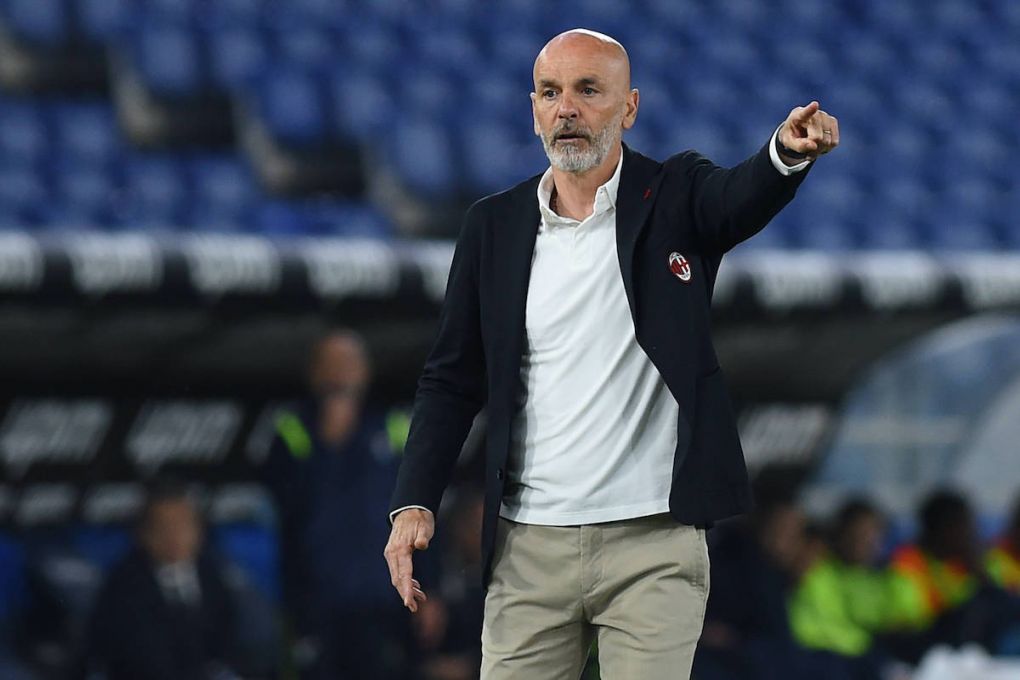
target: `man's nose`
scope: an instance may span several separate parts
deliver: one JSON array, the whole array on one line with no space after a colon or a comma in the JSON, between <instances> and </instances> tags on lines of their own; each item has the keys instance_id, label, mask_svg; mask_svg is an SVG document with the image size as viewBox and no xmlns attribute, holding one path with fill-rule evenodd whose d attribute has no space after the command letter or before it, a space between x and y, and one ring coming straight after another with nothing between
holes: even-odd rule
<instances>
[{"instance_id":1,"label":"man's nose","mask_svg":"<svg viewBox=\"0 0 1020 680\"><path fill-rule=\"evenodd\" d=\"M557 113L558 117L562 119L576 119L578 116L578 110L575 102L572 96L564 92L560 99L559 106Z\"/></svg>"}]
</instances>

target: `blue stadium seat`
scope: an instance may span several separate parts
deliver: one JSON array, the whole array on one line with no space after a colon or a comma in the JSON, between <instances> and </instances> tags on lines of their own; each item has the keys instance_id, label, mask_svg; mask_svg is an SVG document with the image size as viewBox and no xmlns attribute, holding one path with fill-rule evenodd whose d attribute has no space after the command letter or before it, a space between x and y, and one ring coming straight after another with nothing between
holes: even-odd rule
<instances>
[{"instance_id":1,"label":"blue stadium seat","mask_svg":"<svg viewBox=\"0 0 1020 680\"><path fill-rule=\"evenodd\" d=\"M307 202L299 208L307 217L311 233L343 237L384 239L392 237L394 233L393 225L380 211L370 204L362 201L318 200Z\"/></svg>"},{"instance_id":2,"label":"blue stadium seat","mask_svg":"<svg viewBox=\"0 0 1020 680\"><path fill-rule=\"evenodd\" d=\"M935 250L955 252L968 251L995 250L1000 245L997 236L992 228L986 223L976 221L964 214L947 215L932 221L927 225L926 234L928 244Z\"/></svg>"},{"instance_id":3,"label":"blue stadium seat","mask_svg":"<svg viewBox=\"0 0 1020 680\"><path fill-rule=\"evenodd\" d=\"M0 100L0 158L6 163L17 161L26 166L40 162L49 149L49 136L46 128L45 117L42 107L23 101Z\"/></svg>"},{"instance_id":4,"label":"blue stadium seat","mask_svg":"<svg viewBox=\"0 0 1020 680\"><path fill-rule=\"evenodd\" d=\"M308 215L293 201L277 199L263 201L254 211L251 226L252 231L268 236L300 236L310 233Z\"/></svg>"},{"instance_id":5,"label":"blue stadium seat","mask_svg":"<svg viewBox=\"0 0 1020 680\"><path fill-rule=\"evenodd\" d=\"M212 531L212 541L217 550L243 570L247 577L263 595L274 601L279 600L281 590L278 557L278 541L275 532L270 528L252 523L232 523L214 527Z\"/></svg>"},{"instance_id":6,"label":"blue stadium seat","mask_svg":"<svg viewBox=\"0 0 1020 680\"><path fill-rule=\"evenodd\" d=\"M463 103L453 105L458 109L464 108L466 112L460 116L464 124L470 122L470 116L480 116L496 118L508 123L514 123L531 130L531 105L529 95L533 88L531 80L522 81L516 80L509 73L488 64L484 70L478 70L468 83L457 83L457 89L459 93L466 89L469 93L469 103L465 108Z\"/></svg>"},{"instance_id":7,"label":"blue stadium seat","mask_svg":"<svg viewBox=\"0 0 1020 680\"><path fill-rule=\"evenodd\" d=\"M369 71L351 71L339 72L331 84L331 101L336 128L340 131L343 136L366 141L373 141L376 134L391 126L392 122L391 114L397 106L393 96L383 81Z\"/></svg>"},{"instance_id":8,"label":"blue stadium seat","mask_svg":"<svg viewBox=\"0 0 1020 680\"><path fill-rule=\"evenodd\" d=\"M31 222L40 207L46 202L48 195L46 188L38 174L32 168L0 165L0 209L7 215L19 221Z\"/></svg>"},{"instance_id":9,"label":"blue stadium seat","mask_svg":"<svg viewBox=\"0 0 1020 680\"><path fill-rule=\"evenodd\" d=\"M249 168L238 157L223 155L202 155L192 159L189 164L193 207L208 217L225 222L229 222L239 219L246 214L258 197L258 190Z\"/></svg>"},{"instance_id":10,"label":"blue stadium seat","mask_svg":"<svg viewBox=\"0 0 1020 680\"><path fill-rule=\"evenodd\" d=\"M70 28L68 0L7 0L0 5L5 25L9 27L12 34L22 41L47 48L57 48L69 42L71 33Z\"/></svg>"},{"instance_id":11,"label":"blue stadium seat","mask_svg":"<svg viewBox=\"0 0 1020 680\"><path fill-rule=\"evenodd\" d=\"M468 121L458 126L457 130L460 134L457 145L461 153L465 176L472 188L483 194L491 193L502 190L524 179L519 173L519 166L516 160L519 153L519 137L510 125L501 123L494 119L479 118L476 122ZM541 141L534 137L532 144L539 145Z\"/></svg>"},{"instance_id":12,"label":"blue stadium seat","mask_svg":"<svg viewBox=\"0 0 1020 680\"><path fill-rule=\"evenodd\" d=\"M441 71L426 67L411 67L404 70L399 79L397 94L401 107L418 115L447 122L457 113L459 99L458 94L461 88L456 79L445 76Z\"/></svg>"},{"instance_id":13,"label":"blue stadium seat","mask_svg":"<svg viewBox=\"0 0 1020 680\"><path fill-rule=\"evenodd\" d=\"M11 536L5 533L0 535L0 629L8 629L20 612L25 603L27 594L25 567L25 552L23 546Z\"/></svg>"},{"instance_id":14,"label":"blue stadium seat","mask_svg":"<svg viewBox=\"0 0 1020 680\"><path fill-rule=\"evenodd\" d=\"M327 117L328 107L325 90L320 81L310 73L292 65L282 65L268 69L260 78L255 96L255 112L271 136L284 145L301 148L312 146L335 135Z\"/></svg>"},{"instance_id":15,"label":"blue stadium seat","mask_svg":"<svg viewBox=\"0 0 1020 680\"><path fill-rule=\"evenodd\" d=\"M226 90L239 90L250 86L257 77L266 67L270 59L269 51L266 44L267 39L259 28L231 25L207 30L203 35L208 48L210 76L215 85Z\"/></svg>"},{"instance_id":16,"label":"blue stadium seat","mask_svg":"<svg viewBox=\"0 0 1020 680\"><path fill-rule=\"evenodd\" d=\"M108 103L99 101L82 103L70 102L61 103L53 107L51 115L54 144L61 150L63 156L75 162L97 165L104 165L113 162L121 150L122 142L113 110Z\"/></svg>"},{"instance_id":17,"label":"blue stadium seat","mask_svg":"<svg viewBox=\"0 0 1020 680\"><path fill-rule=\"evenodd\" d=\"M795 242L798 247L808 249L840 252L854 249L858 247L857 230L857 224L848 220L835 218L823 213L818 215L803 215L802 219L796 224L797 230Z\"/></svg>"},{"instance_id":18,"label":"blue stadium seat","mask_svg":"<svg viewBox=\"0 0 1020 680\"><path fill-rule=\"evenodd\" d=\"M328 65L336 55L337 36L322 26L306 25L295 26L280 25L271 31L276 59L310 69L322 68Z\"/></svg>"},{"instance_id":19,"label":"blue stadium seat","mask_svg":"<svg viewBox=\"0 0 1020 680\"><path fill-rule=\"evenodd\" d=\"M189 22L197 18L202 5L207 4L202 0L142 0L141 5L147 15L163 22Z\"/></svg>"},{"instance_id":20,"label":"blue stadium seat","mask_svg":"<svg viewBox=\"0 0 1020 680\"><path fill-rule=\"evenodd\" d=\"M129 215L136 216L144 216L148 219L159 219L172 223L182 221L182 215L190 200L190 192L183 161L171 155L154 155L136 156L126 161L124 169L125 186L124 193Z\"/></svg>"},{"instance_id":21,"label":"blue stadium seat","mask_svg":"<svg viewBox=\"0 0 1020 680\"><path fill-rule=\"evenodd\" d=\"M866 249L889 250L924 249L925 245L922 241L914 224L902 218L890 218L879 215L868 215L860 222L861 242Z\"/></svg>"},{"instance_id":22,"label":"blue stadium seat","mask_svg":"<svg viewBox=\"0 0 1020 680\"><path fill-rule=\"evenodd\" d=\"M112 525L83 524L75 527L72 537L72 547L76 553L104 572L128 553L133 545L133 537L131 529L126 526Z\"/></svg>"},{"instance_id":23,"label":"blue stadium seat","mask_svg":"<svg viewBox=\"0 0 1020 680\"><path fill-rule=\"evenodd\" d=\"M342 39L338 49L345 62L354 66L370 70L380 75L393 72L405 57L401 47L402 43L401 36L394 27L384 22L364 16L354 16L348 18L341 26Z\"/></svg>"},{"instance_id":24,"label":"blue stadium seat","mask_svg":"<svg viewBox=\"0 0 1020 680\"><path fill-rule=\"evenodd\" d=\"M119 184L115 177L101 166L67 158L60 159L52 166L54 197L58 206L62 205L82 214L104 215L112 211L114 198L119 194Z\"/></svg>"},{"instance_id":25,"label":"blue stadium seat","mask_svg":"<svg viewBox=\"0 0 1020 680\"><path fill-rule=\"evenodd\" d=\"M145 86L156 95L171 98L186 98L202 94L206 85L205 76L206 66L204 62L198 33L183 23L165 23L150 18L132 31L130 35L130 53L132 62Z\"/></svg>"},{"instance_id":26,"label":"blue stadium seat","mask_svg":"<svg viewBox=\"0 0 1020 680\"><path fill-rule=\"evenodd\" d=\"M426 198L442 200L452 198L458 188L458 175L453 145L442 125L423 119L412 118L405 120L397 120L391 127L392 132L387 139L387 155L396 173L408 188Z\"/></svg>"},{"instance_id":27,"label":"blue stadium seat","mask_svg":"<svg viewBox=\"0 0 1020 680\"><path fill-rule=\"evenodd\" d=\"M131 16L131 5L130 0L76 0L75 4L77 23L77 28L86 39L92 43L101 44L111 41L124 31L129 24Z\"/></svg>"},{"instance_id":28,"label":"blue stadium seat","mask_svg":"<svg viewBox=\"0 0 1020 680\"><path fill-rule=\"evenodd\" d=\"M476 77L483 71L484 59L479 47L469 34L462 30L456 30L448 25L433 25L427 22L413 27L412 45L411 49L420 63L458 75L465 79Z\"/></svg>"}]
</instances>

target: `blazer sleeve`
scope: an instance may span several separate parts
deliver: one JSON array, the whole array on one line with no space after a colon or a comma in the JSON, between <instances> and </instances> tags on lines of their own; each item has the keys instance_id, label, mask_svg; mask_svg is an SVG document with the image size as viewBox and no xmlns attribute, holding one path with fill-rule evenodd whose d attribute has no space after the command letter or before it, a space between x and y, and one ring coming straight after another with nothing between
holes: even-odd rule
<instances>
[{"instance_id":1,"label":"blazer sleeve","mask_svg":"<svg viewBox=\"0 0 1020 680\"><path fill-rule=\"evenodd\" d=\"M410 428L389 511L411 505L420 505L436 513L456 461L475 417L485 402L485 364L480 324L478 275L484 204L477 203L469 209L456 246L447 285L437 336L420 378L412 411Z\"/></svg>"},{"instance_id":2,"label":"blazer sleeve","mask_svg":"<svg viewBox=\"0 0 1020 680\"><path fill-rule=\"evenodd\" d=\"M800 172L787 176L782 175L773 165L767 144L754 155L732 168L722 168L695 151L688 151L675 158L683 169L689 184L690 215L701 244L706 250L723 253L757 233L794 197L796 190L814 164Z\"/></svg>"}]
</instances>

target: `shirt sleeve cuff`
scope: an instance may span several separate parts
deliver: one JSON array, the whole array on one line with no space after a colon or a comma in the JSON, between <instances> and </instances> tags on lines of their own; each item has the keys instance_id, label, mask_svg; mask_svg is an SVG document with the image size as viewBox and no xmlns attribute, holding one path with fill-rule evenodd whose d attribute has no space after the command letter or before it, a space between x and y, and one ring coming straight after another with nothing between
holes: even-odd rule
<instances>
[{"instance_id":1,"label":"shirt sleeve cuff","mask_svg":"<svg viewBox=\"0 0 1020 680\"><path fill-rule=\"evenodd\" d=\"M807 160L792 166L787 165L780 157L776 149L776 140L778 133L782 126L777 128L769 142L769 154L774 168L784 176L788 176L803 171L813 161Z\"/></svg>"},{"instance_id":2,"label":"shirt sleeve cuff","mask_svg":"<svg viewBox=\"0 0 1020 680\"><path fill-rule=\"evenodd\" d=\"M389 514L389 520L391 524L392 524L397 514L405 510L410 509L419 509L432 513L429 509L423 506L417 505L407 505L394 510Z\"/></svg>"}]
</instances>

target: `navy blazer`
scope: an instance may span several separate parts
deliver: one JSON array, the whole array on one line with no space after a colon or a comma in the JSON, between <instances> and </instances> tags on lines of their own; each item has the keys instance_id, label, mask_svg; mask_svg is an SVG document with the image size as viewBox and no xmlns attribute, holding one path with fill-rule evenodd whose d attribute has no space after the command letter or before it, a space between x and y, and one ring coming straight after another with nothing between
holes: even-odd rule
<instances>
[{"instance_id":1,"label":"navy blazer","mask_svg":"<svg viewBox=\"0 0 1020 680\"><path fill-rule=\"evenodd\" d=\"M771 163L768 147L731 169L720 168L692 150L659 163L625 147L616 206L617 254L638 341L680 405L669 506L677 522L702 526L748 510L751 503L748 479L731 403L710 337L710 307L713 287L723 253L758 232L791 200L807 171L784 177ZM525 305L540 214L537 197L540 174L506 191L482 199L469 208L454 254L437 336L418 385L409 434L390 509L417 504L436 511L474 417L485 404L488 411L483 536L483 579L488 581L513 419L521 403L520 363L524 338ZM670 266L673 252L685 257L690 277L682 261Z\"/></svg>"}]
</instances>

